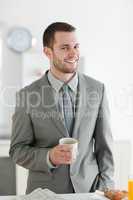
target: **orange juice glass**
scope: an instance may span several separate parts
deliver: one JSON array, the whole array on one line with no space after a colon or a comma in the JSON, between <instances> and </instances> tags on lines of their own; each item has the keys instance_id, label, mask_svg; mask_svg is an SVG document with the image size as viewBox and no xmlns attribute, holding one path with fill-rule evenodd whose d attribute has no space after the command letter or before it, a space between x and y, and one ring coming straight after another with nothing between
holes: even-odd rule
<instances>
[{"instance_id":1,"label":"orange juice glass","mask_svg":"<svg viewBox=\"0 0 133 200\"><path fill-rule=\"evenodd\" d=\"M128 184L128 200L133 200L133 175L131 175L130 177L129 175Z\"/></svg>"}]
</instances>

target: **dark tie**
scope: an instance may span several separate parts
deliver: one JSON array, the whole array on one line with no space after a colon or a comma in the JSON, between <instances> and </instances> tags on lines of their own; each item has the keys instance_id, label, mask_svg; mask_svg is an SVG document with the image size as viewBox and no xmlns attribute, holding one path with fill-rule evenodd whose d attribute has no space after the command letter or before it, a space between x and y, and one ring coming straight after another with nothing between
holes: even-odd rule
<instances>
[{"instance_id":1,"label":"dark tie","mask_svg":"<svg viewBox=\"0 0 133 200\"><path fill-rule=\"evenodd\" d=\"M72 137L73 121L73 110L71 98L69 94L69 89L68 85L63 85L62 89L63 95L63 104L64 118L66 127L68 131L70 137Z\"/></svg>"}]
</instances>

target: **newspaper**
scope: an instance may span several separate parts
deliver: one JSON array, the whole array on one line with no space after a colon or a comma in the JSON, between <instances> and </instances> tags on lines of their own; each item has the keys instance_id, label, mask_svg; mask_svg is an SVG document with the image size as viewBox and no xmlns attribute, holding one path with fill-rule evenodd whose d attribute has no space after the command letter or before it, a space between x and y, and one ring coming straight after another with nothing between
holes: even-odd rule
<instances>
[{"instance_id":1,"label":"newspaper","mask_svg":"<svg viewBox=\"0 0 133 200\"><path fill-rule=\"evenodd\" d=\"M35 190L31 193L26 195L21 196L17 196L11 199L12 200L64 200L64 199L55 193L48 189L43 189L39 188Z\"/></svg>"},{"instance_id":2,"label":"newspaper","mask_svg":"<svg viewBox=\"0 0 133 200\"><path fill-rule=\"evenodd\" d=\"M70 194L57 194L52 191L48 189L44 189L38 188L36 189L32 192L30 194L19 196L13 197L9 199L12 200L109 200L108 198L104 197L103 193L97 191L94 193L80 193L74 194L76 193Z\"/></svg>"}]
</instances>

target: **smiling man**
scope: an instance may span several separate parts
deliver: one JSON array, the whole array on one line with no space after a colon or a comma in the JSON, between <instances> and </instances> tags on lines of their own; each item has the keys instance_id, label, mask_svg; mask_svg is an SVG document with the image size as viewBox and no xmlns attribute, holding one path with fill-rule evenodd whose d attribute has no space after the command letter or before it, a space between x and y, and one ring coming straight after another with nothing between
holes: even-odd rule
<instances>
[{"instance_id":1,"label":"smiling man","mask_svg":"<svg viewBox=\"0 0 133 200\"><path fill-rule=\"evenodd\" d=\"M79 58L79 44L77 41L76 34L73 30L72 32L56 31L54 37L54 42L51 48L49 43L49 46L45 46L45 43L44 46L44 53L46 54L50 61L50 66L51 71L58 79L66 82L70 80L68 79L71 79L77 70L77 65ZM44 36L44 42L45 40L45 34Z\"/></svg>"},{"instance_id":2,"label":"smiling man","mask_svg":"<svg viewBox=\"0 0 133 200\"><path fill-rule=\"evenodd\" d=\"M48 57L50 64L49 69L42 78L36 81L18 92L17 97L17 103L14 115L13 116L12 133L10 151L10 155L15 162L29 170L29 173L27 185L27 193L28 193L39 187L43 188L47 188L57 193L92 192L98 189L101 190L113 188L114 184L112 179L114 170L112 147L113 142L109 124L109 111L104 84L85 75L77 72L79 56L79 43L77 39L75 27L67 23L61 22L57 22L48 26L44 32L43 38L44 54ZM78 153L76 159L73 160L72 151L69 145L59 145L59 139L63 137L72 137L78 140Z\"/></svg>"}]
</instances>

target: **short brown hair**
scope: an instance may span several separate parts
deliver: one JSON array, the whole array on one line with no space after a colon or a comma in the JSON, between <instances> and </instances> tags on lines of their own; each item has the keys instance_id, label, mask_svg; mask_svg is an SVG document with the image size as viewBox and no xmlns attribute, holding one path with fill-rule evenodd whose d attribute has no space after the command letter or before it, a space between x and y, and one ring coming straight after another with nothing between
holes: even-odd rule
<instances>
[{"instance_id":1,"label":"short brown hair","mask_svg":"<svg viewBox=\"0 0 133 200\"><path fill-rule=\"evenodd\" d=\"M69 32L73 32L77 29L76 28L69 24L64 22L57 22L50 24L45 30L43 34L43 47L48 47L52 48L53 45L55 32L60 31Z\"/></svg>"}]
</instances>

